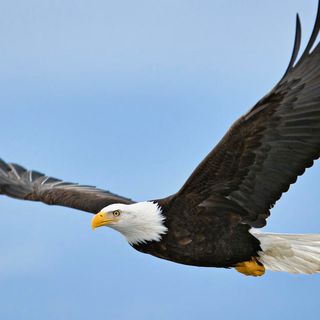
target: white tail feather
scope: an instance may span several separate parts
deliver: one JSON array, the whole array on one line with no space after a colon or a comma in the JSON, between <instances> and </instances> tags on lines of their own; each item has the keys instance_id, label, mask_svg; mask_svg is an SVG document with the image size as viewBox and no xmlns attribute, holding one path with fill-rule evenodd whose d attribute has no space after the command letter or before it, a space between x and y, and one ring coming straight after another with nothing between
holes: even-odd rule
<instances>
[{"instance_id":1,"label":"white tail feather","mask_svg":"<svg viewBox=\"0 0 320 320\"><path fill-rule=\"evenodd\" d=\"M260 251L258 260L264 265L266 269L273 271L280 271L298 274L311 274L320 272L320 234L284 234L264 233L260 233L255 230L250 232L261 242L262 253Z\"/></svg>"}]
</instances>

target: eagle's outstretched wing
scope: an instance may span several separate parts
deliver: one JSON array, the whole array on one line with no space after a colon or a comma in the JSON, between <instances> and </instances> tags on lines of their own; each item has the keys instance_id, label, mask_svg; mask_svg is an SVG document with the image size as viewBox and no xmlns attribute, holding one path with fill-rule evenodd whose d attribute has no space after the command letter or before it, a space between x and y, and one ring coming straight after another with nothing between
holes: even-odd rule
<instances>
[{"instance_id":1,"label":"eagle's outstretched wing","mask_svg":"<svg viewBox=\"0 0 320 320\"><path fill-rule=\"evenodd\" d=\"M256 227L264 226L270 209L281 196L298 177L304 173L305 169L313 165L313 161L320 156L320 45L315 43L320 27L320 7L319 5L315 25L310 39L305 50L298 61L296 61L300 47L301 31L299 16L297 18L295 42L292 56L288 68L283 77L270 93L263 98L245 115L235 122L220 142L201 163L174 198L184 200L190 199L192 203L205 206L210 206L218 211L238 206L238 211L244 222Z\"/></svg>"},{"instance_id":2,"label":"eagle's outstretched wing","mask_svg":"<svg viewBox=\"0 0 320 320\"><path fill-rule=\"evenodd\" d=\"M106 206L113 203L122 203L129 204L134 202L131 200L92 186L80 185L73 183L64 182L61 180L50 177L36 171L29 171L17 164L8 164L0 159L0 193L14 198L26 200L39 201L51 205L59 205L73 208L93 213L96 213Z\"/></svg>"}]
</instances>

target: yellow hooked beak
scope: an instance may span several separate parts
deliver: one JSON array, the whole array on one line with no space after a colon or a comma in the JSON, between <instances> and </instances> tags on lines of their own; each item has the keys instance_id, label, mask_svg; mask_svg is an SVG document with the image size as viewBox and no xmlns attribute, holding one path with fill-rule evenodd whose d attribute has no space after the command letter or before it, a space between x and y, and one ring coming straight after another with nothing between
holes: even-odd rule
<instances>
[{"instance_id":1,"label":"yellow hooked beak","mask_svg":"<svg viewBox=\"0 0 320 320\"><path fill-rule=\"evenodd\" d=\"M107 217L105 213L101 212L100 212L95 215L94 216L92 220L92 229L94 230L99 227L109 225L113 220Z\"/></svg>"}]
</instances>

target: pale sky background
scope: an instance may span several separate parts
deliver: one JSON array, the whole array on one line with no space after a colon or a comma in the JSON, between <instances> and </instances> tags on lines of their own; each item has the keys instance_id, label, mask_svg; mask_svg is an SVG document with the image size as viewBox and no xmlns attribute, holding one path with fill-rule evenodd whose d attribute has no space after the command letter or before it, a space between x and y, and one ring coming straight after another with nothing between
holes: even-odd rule
<instances>
[{"instance_id":1,"label":"pale sky background","mask_svg":"<svg viewBox=\"0 0 320 320\"><path fill-rule=\"evenodd\" d=\"M65 180L95 185L138 200L158 198L176 192L199 162L219 140L234 120L247 110L278 81L287 67L293 44L296 11L301 14L304 45L310 35L316 12L317 0L245 1L207 0L84 1L56 0L2 1L0 5L0 141L2 158ZM270 272L261 278L247 278L232 270L198 268L175 264L136 252L125 241L120 234L103 227L93 233L90 226L91 215L74 210L0 197L0 319L7 319L183 319L247 319L255 316L261 319L316 319L319 312L320 276L299 276ZM275 232L320 233L320 167L318 163L307 172L273 210L267 229Z\"/></svg>"}]
</instances>

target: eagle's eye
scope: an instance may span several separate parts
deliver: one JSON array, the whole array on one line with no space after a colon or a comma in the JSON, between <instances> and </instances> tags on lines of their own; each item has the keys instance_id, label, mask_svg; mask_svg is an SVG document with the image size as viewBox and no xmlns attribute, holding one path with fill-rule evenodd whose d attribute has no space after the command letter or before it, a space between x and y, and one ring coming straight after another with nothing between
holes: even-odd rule
<instances>
[{"instance_id":1,"label":"eagle's eye","mask_svg":"<svg viewBox=\"0 0 320 320\"><path fill-rule=\"evenodd\" d=\"M116 210L114 211L113 212L113 216L118 217L119 217L121 213L120 210Z\"/></svg>"}]
</instances>

